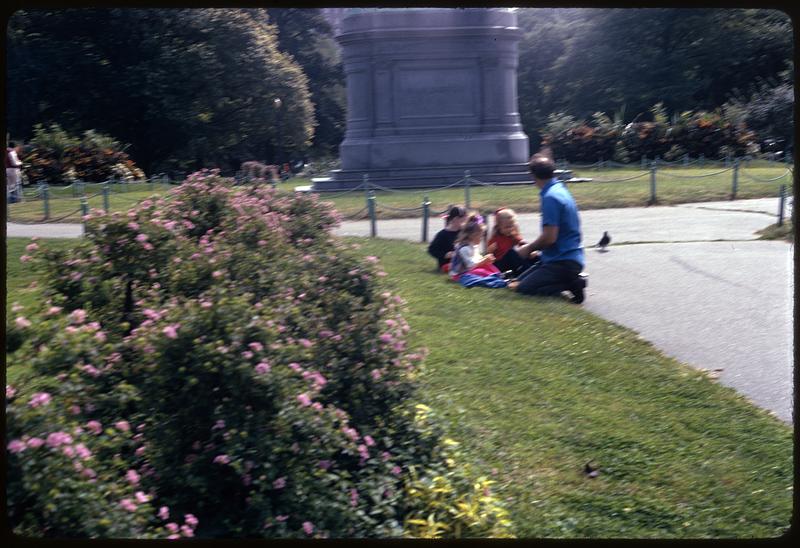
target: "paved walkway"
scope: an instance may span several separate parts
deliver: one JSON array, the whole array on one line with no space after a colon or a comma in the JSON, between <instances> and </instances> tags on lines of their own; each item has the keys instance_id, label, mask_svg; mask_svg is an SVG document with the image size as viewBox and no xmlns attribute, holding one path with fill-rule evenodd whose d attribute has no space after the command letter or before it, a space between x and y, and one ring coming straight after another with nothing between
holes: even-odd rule
<instances>
[{"instance_id":1,"label":"paved walkway","mask_svg":"<svg viewBox=\"0 0 800 548\"><path fill-rule=\"evenodd\" d=\"M584 308L634 330L665 353L695 367L718 371L720 383L734 388L756 404L770 410L787 423L792 421L793 385L792 381L793 361L793 246L781 241L758 241L755 231L774 223L778 205L776 198L727 202L712 202L663 207L592 210L581 213L585 245L592 245L608 230L613 240L608 252L587 249L587 271L590 276ZM81 235L81 225L7 225L7 236L74 237ZM420 241L421 231L420 219L379 220L377 227L379 237ZM530 240L538 234L539 214L520 214L523 235ZM341 235L369 235L369 222L346 222L335 231ZM440 228L438 219L429 227L431 236Z\"/></svg>"}]
</instances>

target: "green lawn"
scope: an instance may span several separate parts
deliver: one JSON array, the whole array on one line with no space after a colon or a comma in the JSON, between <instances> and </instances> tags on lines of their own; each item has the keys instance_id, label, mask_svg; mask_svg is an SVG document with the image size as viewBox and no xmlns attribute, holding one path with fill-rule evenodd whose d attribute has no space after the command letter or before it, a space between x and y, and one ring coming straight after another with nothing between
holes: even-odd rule
<instances>
[{"instance_id":1,"label":"green lawn","mask_svg":"<svg viewBox=\"0 0 800 548\"><path fill-rule=\"evenodd\" d=\"M110 211L126 211L136 203L152 195L162 195L173 186L166 184L131 183L127 184L110 185L109 204ZM65 223L80 223L81 211L81 195L75 193L73 188L50 186L49 191L49 218L51 222L58 220ZM35 188L29 187L24 190L26 197L25 201L9 205L9 220L13 222L36 222L44 220L44 201L34 196L37 192ZM86 185L86 195L89 208L104 209L104 202L101 185Z\"/></svg>"},{"instance_id":2,"label":"green lawn","mask_svg":"<svg viewBox=\"0 0 800 548\"><path fill-rule=\"evenodd\" d=\"M574 176L595 179L589 183L572 183L569 187L582 210L605 208L643 206L648 204L651 192L649 172L638 167L628 168L574 169ZM732 171L721 166L691 167L658 168L656 181L656 194L658 202L662 205L730 199L732 189ZM424 190L376 191L377 216L381 219L422 216L421 210L407 211L421 206L425 196L430 199L432 215L444 211L450 204L466 204L466 192L463 186L444 190L430 189ZM490 186L473 183L469 190L471 207L484 211L492 211L501 206L510 207L520 212L538 211L538 192L532 185ZM755 163L750 167L741 166L738 179L737 199L776 197L782 183L792 192L791 176L784 165ZM363 190L347 192L323 193L320 198L334 203L339 211L347 218L366 218L366 197ZM125 211L137 201L156 193L163 193L168 185L116 185L126 191L112 193L110 205L111 211ZM63 218L63 222L79 222L80 198L73 196L72 188L62 192L53 186L50 219ZM10 205L10 219L32 222L43 219L43 203L39 200ZM294 178L276 185L280 191L292 192L296 186L311 185L311 179ZM103 208L102 195L89 200L90 207ZM87 194L100 193L99 187L87 187ZM765 180L782 177L773 181Z\"/></svg>"},{"instance_id":3,"label":"green lawn","mask_svg":"<svg viewBox=\"0 0 800 548\"><path fill-rule=\"evenodd\" d=\"M363 254L380 256L389 286L408 301L406 316L411 326L411 346L429 348L423 379L425 402L447 418L451 433L486 472L495 469L520 537L750 538L778 536L788 528L792 507L792 432L790 427L698 372L667 357L632 332L560 300L525 297L503 289L464 289L436 273L423 245L393 241L353 239L362 244ZM591 459L601 468L597 479L584 478L581 468Z\"/></svg>"},{"instance_id":4,"label":"green lawn","mask_svg":"<svg viewBox=\"0 0 800 548\"><path fill-rule=\"evenodd\" d=\"M425 254L424 245L385 240L352 239L362 245L361 253L379 256L388 275L383 283L407 300L406 317L412 327L410 346L430 349L423 370L421 399L442 416L451 436L459 440L472 462L487 474L496 469L495 478L507 502L519 537L749 538L778 536L787 530L792 508L792 432L790 427L700 373L665 356L633 332L592 315L580 307L559 300L524 297L503 289L464 289L434 272L432 259ZM36 276L18 260L29 239L8 239L8 303L36 304L38 289L25 289ZM590 458L599 469L599 477L590 480L581 471ZM24 381L24 371L7 371L9 382ZM39 244L69 246L75 240L53 240Z\"/></svg>"}]
</instances>

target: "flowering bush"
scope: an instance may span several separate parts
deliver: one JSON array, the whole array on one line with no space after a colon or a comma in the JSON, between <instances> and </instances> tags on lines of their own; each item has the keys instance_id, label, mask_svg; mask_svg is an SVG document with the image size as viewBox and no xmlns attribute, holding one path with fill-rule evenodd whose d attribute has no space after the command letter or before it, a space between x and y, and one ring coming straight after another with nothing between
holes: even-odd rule
<instances>
[{"instance_id":1,"label":"flowering bush","mask_svg":"<svg viewBox=\"0 0 800 548\"><path fill-rule=\"evenodd\" d=\"M422 355L405 347L408 328L400 313L401 299L378 289L379 265L329 235L338 218L336 211L313 196L280 197L267 187L234 187L214 171L197 173L164 198L144 201L125 215L93 212L86 218L86 240L68 253L31 249L45 275L48 308L36 322L15 321L16 349L8 360L27 363L36 374L56 379L45 396L15 393L9 401L10 515L17 530L42 535L166 537L198 536L255 537L401 536L415 532L411 520L425 504L410 500L409 486L421 477L438 477L449 456L439 430L421 420L414 407L415 377ZM490 532L502 510L489 505L482 525L463 531ZM28 448L30 438L48 439L53 432L70 434L54 447ZM80 519L72 496L87 485L92 501ZM472 480L453 480L452 504L472 490ZM85 462L77 452L78 442L91 454ZM469 478L464 470L447 476ZM181 524L171 516L187 516Z\"/></svg>"},{"instance_id":2,"label":"flowering bush","mask_svg":"<svg viewBox=\"0 0 800 548\"><path fill-rule=\"evenodd\" d=\"M21 156L24 171L30 184L44 181L50 184L68 184L76 179L88 182L100 182L111 179L126 182L144 178L144 174L122 149L121 144L107 136L88 130L80 138L69 136L59 125L55 124L48 129L38 126L34 129L34 136L30 143L24 146Z\"/></svg>"},{"instance_id":3,"label":"flowering bush","mask_svg":"<svg viewBox=\"0 0 800 548\"><path fill-rule=\"evenodd\" d=\"M634 122L624 125L597 112L589 122L580 122L567 115L551 115L544 133L544 143L552 148L556 157L570 161L591 163L601 160L638 161L642 158L662 158L673 162L686 154L693 157L721 158L727 155L741 156L752 152L757 139L756 135L742 124L734 124L720 113L698 112L684 112L670 123L662 105L658 104L651 109L653 120Z\"/></svg>"}]
</instances>

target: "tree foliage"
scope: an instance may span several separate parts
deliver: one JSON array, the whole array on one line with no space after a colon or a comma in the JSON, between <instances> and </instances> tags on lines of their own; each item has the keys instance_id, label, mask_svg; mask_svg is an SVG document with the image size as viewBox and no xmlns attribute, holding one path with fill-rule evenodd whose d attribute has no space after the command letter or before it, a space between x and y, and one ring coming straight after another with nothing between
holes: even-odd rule
<instances>
[{"instance_id":1,"label":"tree foliage","mask_svg":"<svg viewBox=\"0 0 800 548\"><path fill-rule=\"evenodd\" d=\"M791 65L793 53L791 21L786 14L775 10L704 9L551 9L532 8L518 10L518 22L525 35L520 44L519 94L523 123L535 148L549 115L556 112L567 113L579 119L589 118L594 112L622 113L625 121L653 121L649 108L662 102L668 115L689 111L712 111L722 106L734 89L749 89L755 81L777 76ZM790 117L783 122L791 125Z\"/></svg>"},{"instance_id":2,"label":"tree foliage","mask_svg":"<svg viewBox=\"0 0 800 548\"><path fill-rule=\"evenodd\" d=\"M299 66L277 48L275 28L260 15L263 10L235 9L116 9L25 10L16 12L10 20L8 37L9 129L14 136L27 137L36 123L58 123L74 133L91 127L132 144L131 155L148 171L167 169L183 170L212 165L234 169L244 160L273 158L276 147L301 150L309 145L313 135L313 111L306 77ZM272 104L277 96L282 99L281 113Z\"/></svg>"}]
</instances>

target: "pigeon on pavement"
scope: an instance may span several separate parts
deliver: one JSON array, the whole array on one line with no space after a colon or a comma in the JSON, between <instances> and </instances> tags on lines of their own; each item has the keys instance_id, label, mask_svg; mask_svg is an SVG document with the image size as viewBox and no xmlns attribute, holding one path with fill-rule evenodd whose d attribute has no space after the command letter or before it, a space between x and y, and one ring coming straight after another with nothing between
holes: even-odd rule
<instances>
[{"instance_id":1,"label":"pigeon on pavement","mask_svg":"<svg viewBox=\"0 0 800 548\"><path fill-rule=\"evenodd\" d=\"M599 250L606 251L606 248L611 241L611 237L607 231L604 231L602 238L600 240L596 246L597 247L601 249Z\"/></svg>"}]
</instances>

